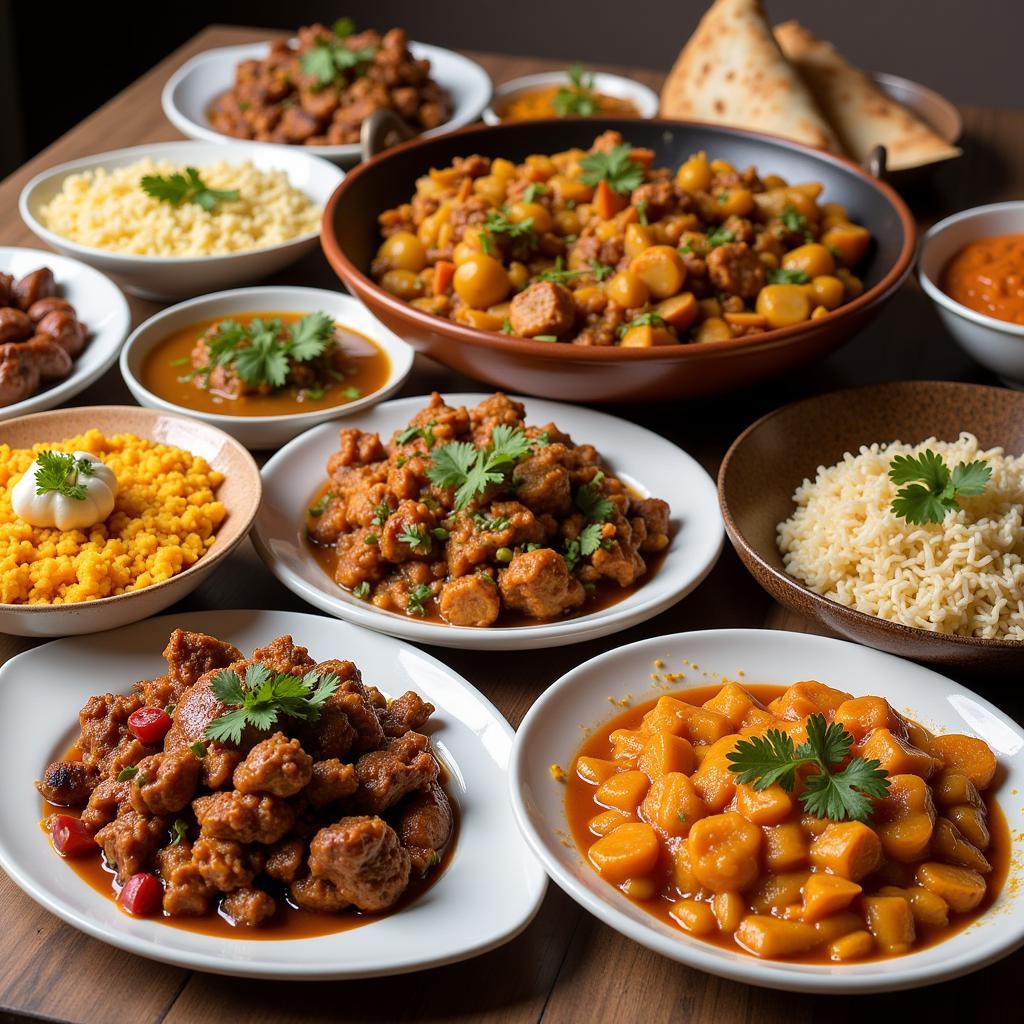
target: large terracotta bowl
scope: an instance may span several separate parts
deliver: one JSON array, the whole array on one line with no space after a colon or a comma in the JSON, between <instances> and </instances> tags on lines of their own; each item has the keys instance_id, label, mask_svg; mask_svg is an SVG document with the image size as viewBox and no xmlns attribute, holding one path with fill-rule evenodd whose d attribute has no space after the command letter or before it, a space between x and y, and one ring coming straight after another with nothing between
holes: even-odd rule
<instances>
[{"instance_id":1,"label":"large terracotta bowl","mask_svg":"<svg viewBox=\"0 0 1024 1024\"><path fill-rule=\"evenodd\" d=\"M675 121L594 118L532 121L471 128L395 147L352 170L328 202L323 219L322 242L328 261L344 283L391 329L426 354L456 370L500 388L543 397L584 402L619 402L693 397L727 392L790 371L835 349L866 324L900 285L910 269L915 245L915 224L904 203L892 189L846 160L758 133ZM818 181L824 184L824 199L844 204L852 218L870 229L874 241L861 273L867 287L862 295L824 318L746 338L645 350L544 343L470 328L421 311L383 290L369 276L370 263L380 242L377 214L410 199L417 179L433 167L444 167L455 157L477 153L520 161L530 154L557 152L573 146L588 147L604 129L618 129L630 143L655 150L655 165L675 167L699 149L744 168L753 164L760 172L781 174L789 182Z\"/></svg>"},{"instance_id":2,"label":"large terracotta bowl","mask_svg":"<svg viewBox=\"0 0 1024 1024\"><path fill-rule=\"evenodd\" d=\"M776 527L794 512L792 494L805 478L813 479L819 466L834 466L846 452L856 453L861 445L898 440L913 445L931 437L952 442L963 430L975 434L983 447L1002 446L1008 456L1024 454L1024 394L1004 389L959 383L915 381L848 389L792 403L759 419L734 441L720 467L718 483L720 504L729 538L746 567L767 592L780 603L843 636L884 651L949 668L1018 674L1024 662L1024 641L949 636L893 622L848 608L816 593L786 573L776 541Z\"/></svg>"}]
</instances>

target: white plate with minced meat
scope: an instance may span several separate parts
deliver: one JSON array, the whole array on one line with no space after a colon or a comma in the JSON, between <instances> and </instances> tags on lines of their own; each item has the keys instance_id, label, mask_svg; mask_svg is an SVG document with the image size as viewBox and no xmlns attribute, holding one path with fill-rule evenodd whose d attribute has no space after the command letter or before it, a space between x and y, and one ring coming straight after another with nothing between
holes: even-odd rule
<instances>
[{"instance_id":1,"label":"white plate with minced meat","mask_svg":"<svg viewBox=\"0 0 1024 1024\"><path fill-rule=\"evenodd\" d=\"M57 640L14 657L0 669L0 761L7 787L0 808L0 867L40 905L90 936L134 954L186 968L239 976L290 979L347 979L402 973L456 962L490 951L527 927L543 900L547 878L517 832L505 783L514 732L499 712L460 675L414 647L327 617L261 610L193 613L158 617L114 632ZM445 837L409 831L405 801L437 800L437 786L447 793ZM260 726L253 701L239 702L219 688L234 675L259 701L279 701L277 722ZM316 697L312 682L304 697L294 692L308 671L328 693L313 717L299 705ZM242 739L211 734L231 725L230 715L245 717ZM272 695L252 687L249 673L270 672ZM290 867L280 861L292 841L309 853ZM321 845L332 867L314 865L314 853ZM118 867L131 876L125 884L112 884ZM319 743L342 743L333 758ZM341 794L345 774L356 784Z\"/></svg>"},{"instance_id":2,"label":"white plate with minced meat","mask_svg":"<svg viewBox=\"0 0 1024 1024\"><path fill-rule=\"evenodd\" d=\"M722 548L723 528L713 481L697 461L666 439L625 420L577 406L496 394L425 395L388 402L346 419L344 430L331 423L308 431L284 447L263 467L264 499L252 536L258 553L281 582L312 605L348 621L417 642L467 649L508 650L566 645L615 633L655 616L691 592L711 570Z\"/></svg>"}]
</instances>

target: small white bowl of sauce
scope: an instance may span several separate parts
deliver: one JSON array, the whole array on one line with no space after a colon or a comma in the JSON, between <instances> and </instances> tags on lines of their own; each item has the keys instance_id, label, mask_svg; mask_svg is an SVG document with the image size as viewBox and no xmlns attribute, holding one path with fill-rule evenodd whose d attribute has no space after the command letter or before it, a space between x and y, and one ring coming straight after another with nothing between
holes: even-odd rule
<instances>
[{"instance_id":1,"label":"small white bowl of sauce","mask_svg":"<svg viewBox=\"0 0 1024 1024\"><path fill-rule=\"evenodd\" d=\"M370 407L392 395L403 384L413 365L414 350L377 320L358 299L336 292L311 288L265 286L211 293L172 306L141 324L129 337L120 355L120 371L132 395L142 406L185 414L216 426L252 449L274 449L313 426ZM334 323L319 335L324 355L294 359L292 346L303 337L316 336L311 314L326 314ZM263 361L250 359L239 368L237 360L225 356L218 372L216 354L253 347L253 334L267 350ZM279 387L267 382L274 373L271 362L287 377ZM196 348L203 337L218 340L215 350ZM231 344L232 330L240 339Z\"/></svg>"}]
</instances>

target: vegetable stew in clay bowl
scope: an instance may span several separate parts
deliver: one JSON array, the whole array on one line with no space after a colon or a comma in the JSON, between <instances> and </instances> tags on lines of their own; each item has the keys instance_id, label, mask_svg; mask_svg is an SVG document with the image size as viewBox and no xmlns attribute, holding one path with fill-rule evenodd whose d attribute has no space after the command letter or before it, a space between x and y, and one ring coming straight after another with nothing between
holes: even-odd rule
<instances>
[{"instance_id":1,"label":"vegetable stew in clay bowl","mask_svg":"<svg viewBox=\"0 0 1024 1024\"><path fill-rule=\"evenodd\" d=\"M327 205L322 236L326 255L341 279L386 323L420 350L461 372L522 393L578 401L656 400L723 393L778 375L831 351L862 327L907 276L916 234L909 211L892 190L842 159L751 132L671 121L590 118L523 122L471 129L396 147L352 172Z\"/></svg>"}]
</instances>

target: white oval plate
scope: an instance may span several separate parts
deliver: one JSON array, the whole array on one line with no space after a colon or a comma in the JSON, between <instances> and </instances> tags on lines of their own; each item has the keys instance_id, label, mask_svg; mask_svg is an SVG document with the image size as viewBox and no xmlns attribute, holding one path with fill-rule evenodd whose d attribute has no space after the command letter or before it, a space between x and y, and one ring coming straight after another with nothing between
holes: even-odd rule
<instances>
[{"instance_id":1,"label":"white oval plate","mask_svg":"<svg viewBox=\"0 0 1024 1024\"><path fill-rule=\"evenodd\" d=\"M130 336L121 353L120 371L132 395L141 405L187 415L215 425L252 449L275 449L310 427L322 422L337 420L379 403L400 388L414 365L414 349L378 321L362 302L349 295L324 289L278 286L262 286L214 293L183 302L160 312L139 326ZM344 405L279 416L243 416L205 412L169 402L147 389L141 381L142 365L149 352L172 333L199 321L219 316L258 311L326 312L339 323L367 336L387 355L390 365L388 378L380 389Z\"/></svg>"},{"instance_id":2,"label":"white oval plate","mask_svg":"<svg viewBox=\"0 0 1024 1024\"><path fill-rule=\"evenodd\" d=\"M679 601L703 580L716 562L723 543L723 528L714 482L695 460L661 436L624 420L577 406L514 396L525 404L527 421L532 424L554 423L578 443L594 444L610 471L644 495L662 498L671 505L671 544L661 568L632 594L608 608L555 623L505 628L457 627L381 610L343 590L327 576L311 555L304 537L304 512L317 488L326 480L326 460L338 447L337 425L327 423L300 436L275 455L263 468L264 498L252 535L257 551L274 574L286 587L321 610L364 626L411 640L447 647L484 650L534 649L581 642L619 631L650 618ZM344 426L379 433L385 442L428 402L424 395L384 403L360 415L346 418ZM472 407L488 396L482 393L444 394L448 405Z\"/></svg>"},{"instance_id":3,"label":"white oval plate","mask_svg":"<svg viewBox=\"0 0 1024 1024\"><path fill-rule=\"evenodd\" d=\"M210 49L193 57L172 75L163 89L161 100L164 113L174 126L188 137L218 143L234 141L232 137L212 129L206 112L216 98L230 89L234 83L236 66L243 60L263 59L269 51L269 43L254 43ZM428 59L431 63L431 75L449 94L453 102L453 116L445 123L424 133L421 137L429 137L457 129L477 120L491 99L492 83L485 70L477 63L453 51L424 43L410 42L409 47L415 59ZM361 146L357 143L340 145L308 147L275 143L269 143L277 148L310 152L343 166L349 166L361 160Z\"/></svg>"},{"instance_id":4,"label":"white oval plate","mask_svg":"<svg viewBox=\"0 0 1024 1024\"><path fill-rule=\"evenodd\" d=\"M125 951L182 967L235 976L310 980L356 978L402 973L455 962L493 950L522 931L535 915L546 889L546 877L517 832L508 800L505 780L513 733L501 714L465 680L435 658L406 645L322 616L259 610L197 613L163 616L112 632L53 642L16 656L0 668L0 768L7 788L0 809L0 866L32 899L79 930ZM390 916L349 931L312 938L288 940L240 939L234 942L123 914L112 900L96 892L53 852L39 824L40 800L32 781L76 736L77 711L92 693L128 690L134 680L153 677L165 669L160 653L172 628L201 630L249 650L287 632L319 659L340 656L357 662L366 680L392 696L413 688L438 708L426 730L450 771L450 790L459 804L460 824L454 853L444 875L414 903Z\"/></svg>"},{"instance_id":5,"label":"white oval plate","mask_svg":"<svg viewBox=\"0 0 1024 1024\"><path fill-rule=\"evenodd\" d=\"M564 808L564 787L552 781L548 766L569 763L590 730L613 717L608 700L630 695L636 704L665 694L650 679L655 659L663 659L667 670L685 670L686 676L673 689L716 684L722 675L745 682L785 685L812 678L858 695L877 694L930 729L980 735L998 755L1003 776L997 791L1012 836L1020 837L1024 821L1024 808L1014 795L1024 789L1024 731L991 703L931 670L866 647L821 636L782 631L735 629L699 631L649 639L600 655L572 670L546 690L528 712L516 735L508 782L518 824L551 878L578 903L609 926L655 952L700 970L743 983L784 990L837 993L883 992L932 984L974 971L1005 956L1024 943L1024 891L1008 882L996 903L975 922L948 940L908 955L858 964L815 965L758 959L706 943L658 921L598 876L574 845L561 842L569 831ZM1023 872L1018 845L1011 860L1011 877Z\"/></svg>"},{"instance_id":6,"label":"white oval plate","mask_svg":"<svg viewBox=\"0 0 1024 1024\"><path fill-rule=\"evenodd\" d=\"M17 278L47 265L54 273L59 295L74 306L76 314L89 330L89 342L73 363L71 375L57 383L42 388L33 395L17 403L0 407L0 421L52 408L71 398L99 379L114 362L131 325L131 314L127 303L119 288L103 274L80 261L44 250L2 246L0 250L0 272L13 274Z\"/></svg>"},{"instance_id":7,"label":"white oval plate","mask_svg":"<svg viewBox=\"0 0 1024 1024\"><path fill-rule=\"evenodd\" d=\"M284 170L291 185L305 194L322 209L345 175L335 166L304 147L285 147L253 142L221 140L217 143L186 141L155 143L112 151L59 164L36 175L24 187L19 197L19 212L24 222L36 236L59 252L72 256L102 271L118 275L127 291L142 297L160 300L179 299L228 287L252 283L284 267L317 248L320 226L294 238L264 247L223 254L203 256L145 256L90 247L71 240L46 228L39 218L39 211L61 191L64 179L71 174L102 168L109 171L147 158L200 168L220 160L239 163L248 161L260 170Z\"/></svg>"}]
</instances>

